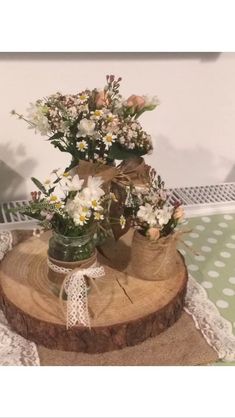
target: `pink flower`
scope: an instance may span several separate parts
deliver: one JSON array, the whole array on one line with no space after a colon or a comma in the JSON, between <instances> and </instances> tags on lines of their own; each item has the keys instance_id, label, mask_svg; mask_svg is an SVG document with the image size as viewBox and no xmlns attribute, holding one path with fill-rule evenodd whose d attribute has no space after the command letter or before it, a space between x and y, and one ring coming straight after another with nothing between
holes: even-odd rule
<instances>
[{"instance_id":1,"label":"pink flower","mask_svg":"<svg viewBox=\"0 0 235 418\"><path fill-rule=\"evenodd\" d=\"M145 99L143 97L135 95L131 95L127 100L126 102L126 106L129 107L133 107L137 111L141 110L145 105Z\"/></svg>"},{"instance_id":2,"label":"pink flower","mask_svg":"<svg viewBox=\"0 0 235 418\"><path fill-rule=\"evenodd\" d=\"M97 108L98 108L102 107L107 106L108 102L108 99L106 94L105 91L101 91L97 94L96 99L96 104Z\"/></svg>"},{"instance_id":3,"label":"pink flower","mask_svg":"<svg viewBox=\"0 0 235 418\"><path fill-rule=\"evenodd\" d=\"M173 214L173 218L176 220L180 220L179 221L183 219L184 215L184 211L183 207L180 206L176 208Z\"/></svg>"},{"instance_id":4,"label":"pink flower","mask_svg":"<svg viewBox=\"0 0 235 418\"><path fill-rule=\"evenodd\" d=\"M159 239L160 237L160 230L157 228L151 227L153 228L149 228L147 232L147 236L151 239L149 240L155 241Z\"/></svg>"}]
</instances>

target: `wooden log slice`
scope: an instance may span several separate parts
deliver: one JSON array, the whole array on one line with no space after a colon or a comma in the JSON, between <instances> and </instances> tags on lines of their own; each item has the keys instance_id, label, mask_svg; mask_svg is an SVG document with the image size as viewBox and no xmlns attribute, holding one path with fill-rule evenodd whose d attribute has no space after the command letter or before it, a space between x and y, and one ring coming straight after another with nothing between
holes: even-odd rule
<instances>
[{"instance_id":1,"label":"wooden log slice","mask_svg":"<svg viewBox=\"0 0 235 418\"><path fill-rule=\"evenodd\" d=\"M92 314L91 321L91 329L81 326L73 327L67 331L65 319L66 301L61 302L54 292L53 285L47 278L47 253L49 234L45 233L39 238L33 237L19 244L6 256L1 265L0 274L1 289L0 296L0 304L9 322L14 330L24 337L48 348L89 353L99 353L119 349L137 344L160 333L173 324L180 316L183 308L187 282L187 271L183 259L179 254L178 267L175 276L163 281L150 281L142 280L132 276L129 265L131 231L118 243L108 242L102 249L100 261L105 267L105 278L96 280L98 292L93 286L89 293L89 307Z\"/></svg>"}]
</instances>

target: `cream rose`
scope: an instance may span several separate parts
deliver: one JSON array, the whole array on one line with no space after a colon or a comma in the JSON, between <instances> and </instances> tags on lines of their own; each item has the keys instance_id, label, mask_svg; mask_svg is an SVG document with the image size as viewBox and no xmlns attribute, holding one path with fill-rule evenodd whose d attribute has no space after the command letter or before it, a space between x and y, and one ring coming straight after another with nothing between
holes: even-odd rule
<instances>
[{"instance_id":1,"label":"cream rose","mask_svg":"<svg viewBox=\"0 0 235 418\"><path fill-rule=\"evenodd\" d=\"M92 136L94 134L95 128L95 122L86 118L83 118L78 125L79 136Z\"/></svg>"}]
</instances>

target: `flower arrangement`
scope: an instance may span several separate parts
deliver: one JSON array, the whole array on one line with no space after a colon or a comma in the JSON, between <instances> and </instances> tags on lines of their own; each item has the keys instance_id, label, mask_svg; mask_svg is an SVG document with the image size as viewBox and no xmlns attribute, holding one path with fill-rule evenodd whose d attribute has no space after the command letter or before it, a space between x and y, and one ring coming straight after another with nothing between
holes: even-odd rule
<instances>
[{"instance_id":1,"label":"flower arrangement","mask_svg":"<svg viewBox=\"0 0 235 418\"><path fill-rule=\"evenodd\" d=\"M176 203L174 207L168 204L168 194L165 188L165 184L159 175L157 177L155 169L151 169L149 173L149 185L145 187L145 189L141 191L134 187L129 188L129 189L125 205L126 209L125 211L126 215L131 217L133 226L143 235L147 237L152 241L157 241L159 238L168 236L172 233L178 224L183 219L184 213L183 209L180 203ZM120 219L120 223L123 224L124 215Z\"/></svg>"},{"instance_id":2,"label":"flower arrangement","mask_svg":"<svg viewBox=\"0 0 235 418\"><path fill-rule=\"evenodd\" d=\"M91 90L87 89L76 94L65 94L57 93L31 103L27 118L13 110L11 113L26 121L35 131L48 138L51 144L60 151L70 153L73 159L70 168L76 166L82 160L105 163L106 164L115 159L123 159L135 155L143 155L149 153L152 149L151 136L144 131L138 119L144 112L155 109L158 104L157 97L152 97L131 95L128 99L124 99L119 92L121 77L115 79L115 75L106 75L106 84L102 90L95 89Z\"/></svg>"},{"instance_id":3,"label":"flower arrangement","mask_svg":"<svg viewBox=\"0 0 235 418\"><path fill-rule=\"evenodd\" d=\"M48 179L43 183L36 179L32 178L39 190L31 193L32 198L29 204L23 206L20 210L20 212L38 220L40 225L45 229L51 229L59 234L69 237L75 237L84 235L90 228L95 226L98 228L101 223L108 217L108 210L111 198L110 194L106 194L102 189L102 180L98 177L89 176L86 186L84 180L80 179L78 175L72 177L68 172L60 173L59 170L54 170Z\"/></svg>"}]
</instances>

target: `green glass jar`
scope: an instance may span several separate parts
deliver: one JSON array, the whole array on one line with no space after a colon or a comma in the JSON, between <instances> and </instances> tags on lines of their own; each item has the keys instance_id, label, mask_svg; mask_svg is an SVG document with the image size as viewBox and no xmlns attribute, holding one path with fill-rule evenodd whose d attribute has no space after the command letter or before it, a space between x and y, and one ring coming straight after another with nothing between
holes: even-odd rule
<instances>
[{"instance_id":1,"label":"green glass jar","mask_svg":"<svg viewBox=\"0 0 235 418\"><path fill-rule=\"evenodd\" d=\"M65 236L60 234L53 231L53 234L49 241L49 246L48 253L49 257L54 258L52 259L68 262L72 262L84 260L90 258L94 254L95 248L95 243L93 238L94 234L94 230L91 230L84 235L73 237Z\"/></svg>"}]
</instances>

